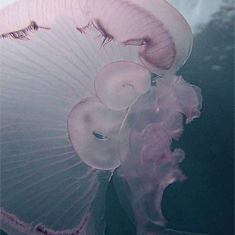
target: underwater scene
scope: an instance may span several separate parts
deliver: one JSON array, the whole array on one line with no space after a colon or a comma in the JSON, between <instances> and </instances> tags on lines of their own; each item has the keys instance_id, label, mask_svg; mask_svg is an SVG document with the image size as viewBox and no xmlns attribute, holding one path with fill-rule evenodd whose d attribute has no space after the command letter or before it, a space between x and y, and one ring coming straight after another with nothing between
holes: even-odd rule
<instances>
[{"instance_id":1,"label":"underwater scene","mask_svg":"<svg viewBox=\"0 0 235 235\"><path fill-rule=\"evenodd\" d=\"M5 235L229 235L234 235L234 18L235 12L233 0L61 0L33 0L5 1L0 2L0 114L1 128L0 219L0 234Z\"/></svg>"}]
</instances>

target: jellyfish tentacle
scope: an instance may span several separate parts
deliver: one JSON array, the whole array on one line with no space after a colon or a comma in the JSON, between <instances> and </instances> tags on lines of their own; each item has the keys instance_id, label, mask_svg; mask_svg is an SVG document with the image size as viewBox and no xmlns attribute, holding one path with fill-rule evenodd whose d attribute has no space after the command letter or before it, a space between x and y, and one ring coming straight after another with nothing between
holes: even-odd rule
<instances>
[{"instance_id":1,"label":"jellyfish tentacle","mask_svg":"<svg viewBox=\"0 0 235 235\"><path fill-rule=\"evenodd\" d=\"M74 106L71 111L68 118L68 129L69 137L74 149L83 161L91 167L99 169L108 170L117 168L120 164L118 148L117 143L118 131L122 122L124 118L125 113L116 111L109 109L105 106L96 98L88 98L81 101Z\"/></svg>"},{"instance_id":2,"label":"jellyfish tentacle","mask_svg":"<svg viewBox=\"0 0 235 235\"><path fill-rule=\"evenodd\" d=\"M184 152L180 149L171 150L171 142L173 138L178 140L183 130L183 126L182 113L191 117L193 113L198 113L201 107L200 100L200 91L194 89L180 77L172 76L173 77L158 78L156 81L156 87L152 87L148 92L140 96L138 100L129 108L127 115L120 129L118 141L119 139L120 158L121 162L119 180L116 180L116 186L123 185L127 187L126 197L120 196L127 208L128 213L137 224L137 235L156 234L188 234L184 232L169 230L165 228L166 221L162 213L161 204L163 193L167 186L178 181L184 181L186 178L179 168L178 164L184 160ZM125 203L126 198L129 198L130 204ZM121 191L117 190L118 194ZM132 211L130 213L130 206Z\"/></svg>"},{"instance_id":3,"label":"jellyfish tentacle","mask_svg":"<svg viewBox=\"0 0 235 235\"><path fill-rule=\"evenodd\" d=\"M186 116L186 124L190 123L194 118L200 117L200 111L202 104L202 98L201 91L199 87L193 86L185 81L181 76L173 76L171 77L167 77L161 78L156 81L156 89L158 93L158 97L161 108L168 109L168 111L170 107L172 115L174 110L178 110ZM166 118L170 118L169 114Z\"/></svg>"}]
</instances>

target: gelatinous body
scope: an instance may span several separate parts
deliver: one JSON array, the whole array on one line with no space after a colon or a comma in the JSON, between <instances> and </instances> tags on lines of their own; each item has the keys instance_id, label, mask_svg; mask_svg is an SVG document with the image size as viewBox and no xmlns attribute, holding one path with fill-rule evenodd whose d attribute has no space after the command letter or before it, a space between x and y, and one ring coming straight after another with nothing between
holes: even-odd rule
<instances>
[{"instance_id":1,"label":"gelatinous body","mask_svg":"<svg viewBox=\"0 0 235 235\"><path fill-rule=\"evenodd\" d=\"M117 144L118 132L125 113L115 111L111 110L106 107L95 98L88 98L85 100L81 101L73 107L69 115L68 120L68 129L69 137L74 148L78 155L82 158L85 163L94 168L103 169L107 170L117 168L120 164L118 148Z\"/></svg>"},{"instance_id":2,"label":"gelatinous body","mask_svg":"<svg viewBox=\"0 0 235 235\"><path fill-rule=\"evenodd\" d=\"M135 220L138 221L138 225L142 230L146 230L144 234L148 234L147 231L151 231L154 226L156 231L161 231L165 223L161 210L161 201L163 192L168 185L174 182L186 179L178 167L178 163L184 159L184 153L181 149L176 149L172 152L170 148L172 139L178 139L183 131L182 114L183 112L182 107L186 107L191 111L190 116L197 111L199 116L200 103L201 95L194 90L190 84L185 83L181 77L174 76L165 80L161 79L157 80L156 87L152 87L149 92L141 96L133 106L129 110L125 121L120 130L119 137L119 145L121 162L120 173L121 177L125 178L131 191L130 198L132 209L135 215ZM186 102L185 106L181 106L179 97L184 96ZM196 103L187 102L186 100L196 98ZM157 87L160 82L164 83L165 87ZM196 106L196 110L191 108ZM176 96L175 89L178 92Z\"/></svg>"},{"instance_id":3,"label":"gelatinous body","mask_svg":"<svg viewBox=\"0 0 235 235\"><path fill-rule=\"evenodd\" d=\"M14 3L4 8L1 12L0 33L2 37L7 36L10 32L12 37L21 38L27 35L27 31L34 30L40 28L46 29L50 29L55 20L56 17L61 16L66 16L72 18L77 28L81 29L88 26L89 19L86 13L85 1L61 0L22 0Z\"/></svg>"},{"instance_id":4,"label":"gelatinous body","mask_svg":"<svg viewBox=\"0 0 235 235\"><path fill-rule=\"evenodd\" d=\"M151 81L151 73L144 67L138 64L132 62L124 61L118 61L110 64L101 69L96 76L95 85L96 94L100 101L105 105L111 109L116 110L123 110L129 107L137 100L140 95L145 93L150 89Z\"/></svg>"},{"instance_id":5,"label":"gelatinous body","mask_svg":"<svg viewBox=\"0 0 235 235\"><path fill-rule=\"evenodd\" d=\"M180 13L164 0L155 1L149 0L147 4L141 0L136 1L126 0L74 0L22 0L1 10L0 16L2 20L0 26L0 35L3 37L11 36L17 38L21 38L27 35L27 31L40 28L50 29L56 17L61 16L69 16L74 22L78 30L83 31L87 28L93 27L101 33L105 40L115 40L120 43L126 45L139 46L139 56L142 63L152 72L163 75L168 74L173 75L185 62L191 53L192 45L192 33L190 28L185 20ZM19 21L17 15L22 16ZM8 16L16 15L12 18ZM175 22L178 22L176 27Z\"/></svg>"},{"instance_id":6,"label":"gelatinous body","mask_svg":"<svg viewBox=\"0 0 235 235\"><path fill-rule=\"evenodd\" d=\"M147 57L140 57L142 63L153 72L157 74L164 75L174 75L179 69L187 60L191 53L193 41L192 33L190 28L184 17L165 0L158 0L160 1L151 0L146 2L145 0L129 0L132 2L147 10L147 11L157 19L161 21L166 32L162 33L159 30L158 32L152 29L152 34L159 33L152 37L157 39L153 43L153 47L147 45L140 47L140 53L142 53L146 50ZM164 57L159 61L160 65L159 67L156 63L155 66L151 61L147 59L148 55L153 57L153 54L158 54L163 52L165 48ZM169 47L171 39L174 44L175 52L174 59L169 69L164 69L164 65L170 64L172 53L169 53ZM166 34L168 34L168 38L166 41ZM164 41L164 45L162 45L162 41ZM155 57L153 61L157 61ZM162 40L158 39L162 37Z\"/></svg>"},{"instance_id":7,"label":"gelatinous body","mask_svg":"<svg viewBox=\"0 0 235 235\"><path fill-rule=\"evenodd\" d=\"M115 169L117 169L115 184L121 200L128 200L128 204L122 204L136 224L138 235L187 234L165 228L166 221L161 212L161 201L164 189L171 183L186 179L177 164L184 159L184 150L170 148L172 139L178 140L183 130L182 115L186 115L186 124L199 116L202 100L199 88L192 86L174 73L185 63L190 54L192 45L192 33L186 21L173 7L163 0L89 0L22 0L0 11L0 26L1 66L1 162L2 166L1 179L1 228L10 234L91 235L103 235L105 226L104 217L106 189ZM151 81L152 72L164 76ZM120 191L124 184L127 190Z\"/></svg>"},{"instance_id":8,"label":"gelatinous body","mask_svg":"<svg viewBox=\"0 0 235 235\"><path fill-rule=\"evenodd\" d=\"M97 39L97 33L91 31L85 35L76 30L74 23L70 19L62 18L57 20L50 30L40 31L30 36L30 40L23 40L1 39L0 44L1 57L5 60L0 62L1 81L1 185L2 229L10 234L79 234L103 234L105 224L103 218L105 207L105 192L113 171L100 170L87 165L78 155L69 138L67 122L70 113L77 104L88 97L95 97L94 83L97 72L107 64L121 60L132 61L137 58L137 48L124 47L112 42L100 49L103 40ZM97 139L94 134L99 134L99 129L92 129L91 135ZM94 111L92 118L97 115ZM94 153L97 149L92 149Z\"/></svg>"}]
</instances>

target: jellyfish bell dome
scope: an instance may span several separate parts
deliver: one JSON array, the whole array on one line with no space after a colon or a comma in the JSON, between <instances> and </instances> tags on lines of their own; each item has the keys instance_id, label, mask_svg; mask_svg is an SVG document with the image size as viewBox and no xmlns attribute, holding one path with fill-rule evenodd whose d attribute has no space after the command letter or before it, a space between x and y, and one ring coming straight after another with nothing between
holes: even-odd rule
<instances>
[{"instance_id":1,"label":"jellyfish bell dome","mask_svg":"<svg viewBox=\"0 0 235 235\"><path fill-rule=\"evenodd\" d=\"M117 142L120 125L124 117L125 113L111 110L105 106L96 98L88 98L81 101L74 106L70 112L67 124L69 137L73 147L76 152L81 159L88 165L94 168L99 169L108 170L117 168L120 164Z\"/></svg>"},{"instance_id":2,"label":"jellyfish bell dome","mask_svg":"<svg viewBox=\"0 0 235 235\"><path fill-rule=\"evenodd\" d=\"M188 24L182 15L172 6L164 0L157 1L153 0L147 1L141 0L104 1L91 1L89 7L92 9L91 14L92 23L105 39L114 40L124 45L139 46L139 59L144 66L152 72L162 76L167 75L174 75L187 60L192 50L193 39L192 32ZM106 11L108 7L110 11Z\"/></svg>"},{"instance_id":3,"label":"jellyfish bell dome","mask_svg":"<svg viewBox=\"0 0 235 235\"><path fill-rule=\"evenodd\" d=\"M146 68L139 64L133 62L127 61L117 61L107 65L98 72L96 76L95 84L95 88L96 94L100 101L109 108L115 110L123 110L129 107L137 100L140 95L145 93L150 89L151 81L151 73Z\"/></svg>"},{"instance_id":4,"label":"jellyfish bell dome","mask_svg":"<svg viewBox=\"0 0 235 235\"><path fill-rule=\"evenodd\" d=\"M15 24L14 20L10 21L2 20L0 23L0 33L1 37L6 37L10 36L18 38L24 37L29 31L41 29L50 29L56 17L61 16L67 16L71 18L75 24L77 29L83 32L92 28L101 34L103 42L107 41L114 40L124 45L139 46L139 59L144 66L150 71L159 75L174 75L187 60L191 52L193 40L191 30L188 24L182 15L172 6L166 0L151 0L147 1L141 0L112 0L72 1L68 8L65 1L49 1L51 4L44 4L45 1L29 1L23 0L16 3L12 6L7 7L2 10L1 15L2 19L8 18L17 11L23 15ZM30 14L25 14L25 12L30 12ZM45 18L45 12L47 13Z\"/></svg>"},{"instance_id":5,"label":"jellyfish bell dome","mask_svg":"<svg viewBox=\"0 0 235 235\"><path fill-rule=\"evenodd\" d=\"M27 40L15 40L7 38L0 40L1 55L4 59L4 63L0 63L1 82L1 163L3 168L1 172L1 210L2 230L14 234L43 234L67 234L102 234L104 226L101 222L104 211L105 193L113 170L120 165L116 141L121 120L124 118L125 112L112 110L103 105L96 96L94 86L96 74L107 65L117 61L135 61L138 56L138 48L118 45L114 40L101 48L102 42L98 37L96 32L89 30L85 33L78 31L74 22L69 17L58 17L52 25L50 30L40 30L27 36Z\"/></svg>"},{"instance_id":6,"label":"jellyfish bell dome","mask_svg":"<svg viewBox=\"0 0 235 235\"><path fill-rule=\"evenodd\" d=\"M147 43L139 48L140 60L150 71L159 75L174 75L187 60L191 53L193 42L193 37L191 29L184 17L171 5L167 1L163 0L151 0L147 1L143 0L128 0L146 10L154 17L156 21L160 21L160 24L156 28L152 28L151 33L152 37L154 40L150 42L150 47ZM158 54L162 54L161 58L158 63L157 61ZM148 27L146 24L146 28Z\"/></svg>"},{"instance_id":7,"label":"jellyfish bell dome","mask_svg":"<svg viewBox=\"0 0 235 235\"><path fill-rule=\"evenodd\" d=\"M13 234L49 234L58 235L65 234L104 235L104 224L105 194L110 180L116 168L122 169L122 176L128 188L120 193L127 196L137 222L137 234L148 234L149 225L164 225L164 219L161 215L161 197L166 186L182 176L177 164L185 157L183 151L176 150L172 153L170 144L172 139L178 139L182 132L182 112L186 115L189 122L200 115L199 90L195 90L179 78L175 79L172 75L185 63L191 51L192 43L192 35L190 29L182 16L164 0L136 0L83 0L79 1L59 0L23 0L1 11L0 15L4 20L0 22L1 56L5 59L0 63L1 81L1 162L3 168L1 174L1 212L4 230ZM164 76L156 81L157 87L151 85L151 72ZM159 227L154 227L154 234L159 233ZM145 231L138 232L138 227L144 227ZM170 234L162 226L163 234Z\"/></svg>"}]
</instances>

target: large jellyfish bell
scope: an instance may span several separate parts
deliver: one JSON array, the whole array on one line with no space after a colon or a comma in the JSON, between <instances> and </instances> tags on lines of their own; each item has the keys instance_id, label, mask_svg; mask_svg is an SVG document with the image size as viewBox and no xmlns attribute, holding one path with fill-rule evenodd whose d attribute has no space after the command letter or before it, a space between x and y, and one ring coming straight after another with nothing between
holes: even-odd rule
<instances>
[{"instance_id":1,"label":"large jellyfish bell","mask_svg":"<svg viewBox=\"0 0 235 235\"><path fill-rule=\"evenodd\" d=\"M172 139L179 140L183 130L183 114L187 124L200 115L202 99L199 88L191 85L175 74L186 61L190 54L192 46L192 33L187 23L177 10L163 0L93 0L89 1L83 0L21 0L0 11L0 21L1 69L1 162L2 166L1 179L1 229L13 235L48 235L104 235L105 194L110 179L114 175L115 186L122 205L136 225L138 235L188 234L184 232L170 230L165 227L166 221L161 211L161 200L164 189L171 183L186 179L177 164L184 159L184 150L170 148ZM159 75L153 87L151 79L152 73Z\"/></svg>"}]
</instances>

